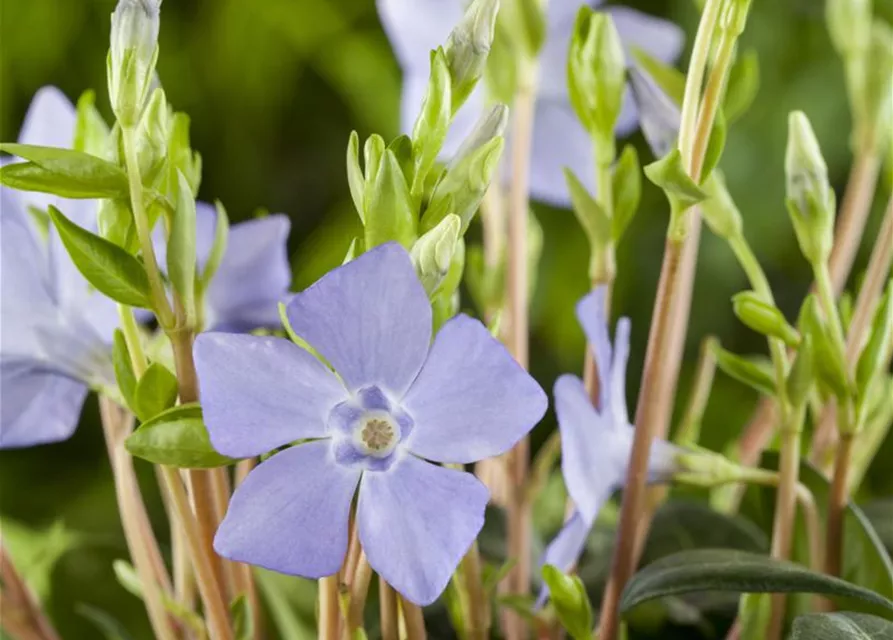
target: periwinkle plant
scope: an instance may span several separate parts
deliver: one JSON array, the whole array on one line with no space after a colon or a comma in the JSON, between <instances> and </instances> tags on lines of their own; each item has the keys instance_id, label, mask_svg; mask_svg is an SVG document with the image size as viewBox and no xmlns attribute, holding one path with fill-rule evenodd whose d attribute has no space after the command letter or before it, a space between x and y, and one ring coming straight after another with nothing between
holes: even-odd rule
<instances>
[{"instance_id":1,"label":"periwinkle plant","mask_svg":"<svg viewBox=\"0 0 893 640\"><path fill-rule=\"evenodd\" d=\"M0 448L30 447L71 437L88 391L96 391L130 560L115 563L116 576L144 601L155 638L259 639L265 629L295 635L290 600L255 567L318 581L318 637L424 638L442 599L458 637L475 640L495 635L592 638L595 615L586 592L603 591L597 638L615 640L632 605L662 596L714 589L745 592L733 632L742 638L781 639L788 625L784 599L759 594L810 590L863 603L893 618L893 564L867 518L851 503L893 422L893 280L893 205L888 206L864 279L849 305L839 302L874 187L860 168L850 195L836 198L820 142L804 112L790 113L784 182L792 233L817 282L794 317L785 311L747 239L748 212L739 209L719 169L728 126L748 108L756 92L756 59L737 48L750 11L749 0L705 0L686 75L669 66L683 47L680 28L629 9L555 0L490 0L427 2L380 1L377 8L404 72L403 136L349 135L345 177L361 225L342 264L302 291L291 292L287 214L264 215L231 226L225 208L198 200L203 162L190 143L188 116L174 110L157 74L160 0L120 0L112 15L107 84L114 121L106 123L89 91L74 106L55 88L36 94L16 144L1 145L0 275L2 306ZM555 431L528 462L528 436L549 408L540 382L527 372L527 311L539 264L529 200L572 206L590 246L590 260L578 270L593 285L574 310L588 342L584 375L563 374L554 383ZM675 434L668 433L683 345L701 220L733 253L749 284L730 301L735 317L766 340L770 359L738 356L707 339L685 416ZM626 408L631 322L622 317L609 337L611 293L624 271L615 251L638 207L643 174L665 192L670 208L666 247L636 411ZM859 163L875 160L890 136L891 29L861 0L828 0L831 41L844 60ZM636 570L641 556L653 560L647 526L670 486L709 489L711 499L681 508L673 494L660 513L698 513L722 545L754 540L753 503L772 502L771 549L688 550ZM701 435L715 367L766 396L767 405L725 456L704 447ZM14 638L52 640L57 634L4 549L0 548L1 627ZM171 563L167 562L147 515L131 455L154 463L172 533ZM797 617L791 632L835 635L844 623L867 635L892 633L883 618L843 612ZM566 488L565 520L550 541L534 546L532 514L559 484ZM622 491L613 550L596 551L610 566L608 584L593 583L593 529L611 520L610 500ZM638 122L656 159L642 170L634 147L616 145ZM491 498L506 508L507 534L494 546ZM775 491L774 500L741 500L748 484ZM463 312L465 283L487 324ZM775 433L779 444L760 467L755 459ZM378 599L378 630L369 625L368 599ZM704 524L683 522L697 548ZM688 621L702 619L696 604L685 604ZM478 209L484 209L482 244L477 243Z\"/></svg>"}]
</instances>

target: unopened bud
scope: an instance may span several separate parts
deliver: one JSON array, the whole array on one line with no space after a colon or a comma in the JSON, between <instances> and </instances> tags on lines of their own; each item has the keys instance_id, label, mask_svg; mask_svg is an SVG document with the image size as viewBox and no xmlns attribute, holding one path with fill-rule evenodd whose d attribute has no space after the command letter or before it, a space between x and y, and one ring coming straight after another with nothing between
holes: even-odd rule
<instances>
[{"instance_id":1,"label":"unopened bud","mask_svg":"<svg viewBox=\"0 0 893 640\"><path fill-rule=\"evenodd\" d=\"M872 14L872 0L826 0L826 22L832 42L836 50L843 56L848 56L865 50L868 45Z\"/></svg>"},{"instance_id":2,"label":"unopened bud","mask_svg":"<svg viewBox=\"0 0 893 640\"><path fill-rule=\"evenodd\" d=\"M499 0L474 0L467 9L462 19L450 34L444 48L452 82L451 100L453 114L462 106L483 74L494 35L496 20L499 8Z\"/></svg>"},{"instance_id":3,"label":"unopened bud","mask_svg":"<svg viewBox=\"0 0 893 640\"><path fill-rule=\"evenodd\" d=\"M788 208L801 250L809 262L814 265L824 263L829 256L833 240L834 212L834 196L829 183L828 171L817 140L807 117L802 112L796 111L789 115L789 132L785 162Z\"/></svg>"},{"instance_id":4,"label":"unopened bud","mask_svg":"<svg viewBox=\"0 0 893 640\"><path fill-rule=\"evenodd\" d=\"M134 126L138 120L151 84L157 58L157 45L160 21L159 17L161 0L119 0L111 18L110 50L107 62L109 94L114 113L124 126Z\"/></svg>"},{"instance_id":5,"label":"unopened bud","mask_svg":"<svg viewBox=\"0 0 893 640\"><path fill-rule=\"evenodd\" d=\"M429 297L435 294L449 271L453 256L460 238L461 222L460 218L454 214L448 214L438 225L419 238L413 246L410 254L420 279Z\"/></svg>"},{"instance_id":6,"label":"unopened bud","mask_svg":"<svg viewBox=\"0 0 893 640\"><path fill-rule=\"evenodd\" d=\"M735 295L732 299L735 314L744 324L755 331L764 335L781 339L789 346L796 346L800 341L800 337L797 331L788 323L780 310L774 305L752 291L745 291Z\"/></svg>"},{"instance_id":7,"label":"unopened bud","mask_svg":"<svg viewBox=\"0 0 893 640\"><path fill-rule=\"evenodd\" d=\"M140 120L138 132L137 151L140 168L140 173L146 183L151 184L159 177L166 159L168 138L169 133L168 128L170 113L163 89L159 88L154 90Z\"/></svg>"},{"instance_id":8,"label":"unopened bud","mask_svg":"<svg viewBox=\"0 0 893 640\"><path fill-rule=\"evenodd\" d=\"M614 127L620 112L626 77L626 63L619 35L609 15L583 6L577 15L568 58L568 84L570 101L579 118L591 135L612 144L596 145L597 148L613 148ZM604 162L613 162L613 151L610 157L598 159Z\"/></svg>"}]
</instances>

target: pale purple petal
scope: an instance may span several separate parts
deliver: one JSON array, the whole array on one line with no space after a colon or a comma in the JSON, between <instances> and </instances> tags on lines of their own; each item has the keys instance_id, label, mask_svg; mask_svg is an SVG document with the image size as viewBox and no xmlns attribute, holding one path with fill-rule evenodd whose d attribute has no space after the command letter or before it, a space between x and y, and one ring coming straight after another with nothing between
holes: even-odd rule
<instances>
[{"instance_id":1,"label":"pale purple petal","mask_svg":"<svg viewBox=\"0 0 893 640\"><path fill-rule=\"evenodd\" d=\"M0 188L0 288L2 292L2 304L0 308L0 354L7 355L14 354L34 356L41 352L34 330L35 318L52 319L56 317L45 248L39 241L36 231L25 210L20 206L15 193L6 188Z\"/></svg>"},{"instance_id":2,"label":"pale purple petal","mask_svg":"<svg viewBox=\"0 0 893 640\"><path fill-rule=\"evenodd\" d=\"M350 390L374 384L394 398L402 397L424 363L429 347L432 323L431 307L407 252L396 243L387 243L369 251L349 263L330 272L305 291L294 296L287 309L289 321L296 334L305 340L323 356L341 376Z\"/></svg>"},{"instance_id":3,"label":"pale purple petal","mask_svg":"<svg viewBox=\"0 0 893 640\"><path fill-rule=\"evenodd\" d=\"M565 101L543 99L538 101L536 106L530 169L530 193L533 198L558 207L570 207L570 200L563 168L570 168L584 185L594 194L595 163L590 136L578 120L570 104Z\"/></svg>"},{"instance_id":4,"label":"pale purple petal","mask_svg":"<svg viewBox=\"0 0 893 640\"><path fill-rule=\"evenodd\" d=\"M237 331L248 331L261 326L253 323L259 320L266 320L265 326L278 326L278 304L285 295L291 282L291 270L288 260L286 244L291 222L286 215L277 214L244 222L231 227L226 251L206 293L206 301L211 317L216 322L208 328Z\"/></svg>"},{"instance_id":5,"label":"pale purple petal","mask_svg":"<svg viewBox=\"0 0 893 640\"><path fill-rule=\"evenodd\" d=\"M614 351L608 379L602 378L602 384L608 387L609 400L608 405L614 424L620 424L625 425L629 423L626 396L626 372L629 353L629 346L631 327L629 318L624 317L619 319L615 330Z\"/></svg>"},{"instance_id":6,"label":"pale purple petal","mask_svg":"<svg viewBox=\"0 0 893 640\"><path fill-rule=\"evenodd\" d=\"M562 453L562 470L568 492L586 522L592 523L603 503L605 494L609 495L623 480L629 452L622 437L614 434L622 429L630 431L627 425L615 426L596 412L580 379L571 375L563 375L556 382L554 392L555 407L561 435Z\"/></svg>"},{"instance_id":7,"label":"pale purple petal","mask_svg":"<svg viewBox=\"0 0 893 640\"><path fill-rule=\"evenodd\" d=\"M480 83L469 96L465 103L454 116L440 154L441 159L448 159L454 156L464 140L474 129L486 105L485 87ZM427 69L424 74L408 73L404 75L401 105L401 130L407 134L411 134L423 101L428 82Z\"/></svg>"},{"instance_id":8,"label":"pale purple petal","mask_svg":"<svg viewBox=\"0 0 893 640\"><path fill-rule=\"evenodd\" d=\"M209 332L200 334L196 339L193 349L200 387L205 422L214 448L221 453L233 457L246 457L258 455L295 440L325 436L329 411L337 404L347 398L347 393L334 375L312 355L285 339Z\"/></svg>"},{"instance_id":9,"label":"pale purple petal","mask_svg":"<svg viewBox=\"0 0 893 640\"><path fill-rule=\"evenodd\" d=\"M74 138L76 115L75 108L69 99L57 88L53 86L44 86L35 93L22 125L18 139L19 143L23 144L64 148L71 148Z\"/></svg>"},{"instance_id":10,"label":"pale purple petal","mask_svg":"<svg viewBox=\"0 0 893 640\"><path fill-rule=\"evenodd\" d=\"M538 87L538 95L542 98L567 102L568 98L567 79L567 60L569 48L577 13L582 3L577 0L549 0L547 12L547 33L545 42L539 56L540 69Z\"/></svg>"},{"instance_id":11,"label":"pale purple petal","mask_svg":"<svg viewBox=\"0 0 893 640\"><path fill-rule=\"evenodd\" d=\"M431 604L443 592L452 574L483 526L485 509L489 496L487 489L472 474L436 466L408 455L387 472L363 474L357 508L357 517L359 537L372 568L408 600L421 606Z\"/></svg>"},{"instance_id":12,"label":"pale purple petal","mask_svg":"<svg viewBox=\"0 0 893 640\"><path fill-rule=\"evenodd\" d=\"M634 64L629 69L629 82L640 117L640 122L643 133L655 157L660 158L667 154L677 142L681 116L679 108L672 100L657 84L654 79L638 66Z\"/></svg>"},{"instance_id":13,"label":"pale purple petal","mask_svg":"<svg viewBox=\"0 0 893 640\"><path fill-rule=\"evenodd\" d=\"M583 297L577 304L575 309L578 320L583 330L595 358L599 379L606 380L610 379L610 374L612 358L612 347L608 332L607 320L607 287L601 286ZM609 392L609 384L599 384L599 410L604 413L608 410L611 399Z\"/></svg>"},{"instance_id":14,"label":"pale purple petal","mask_svg":"<svg viewBox=\"0 0 893 640\"><path fill-rule=\"evenodd\" d=\"M532 429L545 413L549 401L540 386L513 358L479 321L460 314L446 323L436 337L427 361L402 402L404 409L412 416L416 426L405 445L412 453L439 462L470 463L504 453Z\"/></svg>"},{"instance_id":15,"label":"pale purple petal","mask_svg":"<svg viewBox=\"0 0 893 640\"><path fill-rule=\"evenodd\" d=\"M464 4L461 0L377 0L376 4L383 28L393 47L400 66L406 71L414 71L418 75L427 75L429 68L429 52L439 46L445 43L452 29L462 19Z\"/></svg>"},{"instance_id":16,"label":"pale purple petal","mask_svg":"<svg viewBox=\"0 0 893 640\"><path fill-rule=\"evenodd\" d=\"M225 517L214 538L214 548L221 556L283 573L310 578L318 578L334 574L339 570L346 552L350 506L361 473L333 463L329 441L317 441L293 447L275 455L254 469L233 494Z\"/></svg>"},{"instance_id":17,"label":"pale purple petal","mask_svg":"<svg viewBox=\"0 0 893 640\"><path fill-rule=\"evenodd\" d=\"M36 362L4 356L0 363L0 445L0 449L27 447L66 440L73 434L77 426L88 389L84 384L50 369Z\"/></svg>"},{"instance_id":18,"label":"pale purple petal","mask_svg":"<svg viewBox=\"0 0 893 640\"><path fill-rule=\"evenodd\" d=\"M682 29L673 23L641 12L627 7L619 6L611 6L604 10L611 15L625 49L629 51L632 47L640 48L653 57L668 63L673 62L680 54L684 45L684 33Z\"/></svg>"},{"instance_id":19,"label":"pale purple petal","mask_svg":"<svg viewBox=\"0 0 893 640\"><path fill-rule=\"evenodd\" d=\"M575 511L552 541L548 545L540 562L540 566L551 565L566 573L570 571L578 562L584 549L592 524L585 522L580 513ZM542 607L548 598L549 592L548 587L544 585L540 592L537 602L537 607ZM605 501L611 496L609 491L605 496Z\"/></svg>"}]
</instances>

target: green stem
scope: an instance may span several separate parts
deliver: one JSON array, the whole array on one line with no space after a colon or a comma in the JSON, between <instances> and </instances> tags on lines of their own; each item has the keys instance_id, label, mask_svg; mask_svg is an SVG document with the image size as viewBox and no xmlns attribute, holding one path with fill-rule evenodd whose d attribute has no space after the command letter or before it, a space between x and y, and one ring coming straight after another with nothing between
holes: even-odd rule
<instances>
[{"instance_id":1,"label":"green stem","mask_svg":"<svg viewBox=\"0 0 893 640\"><path fill-rule=\"evenodd\" d=\"M702 422L712 387L716 366L714 350L719 341L714 337L710 335L702 341L693 387L689 397L689 402L678 430L675 440L678 445L684 447L696 445L699 441Z\"/></svg>"},{"instance_id":2,"label":"green stem","mask_svg":"<svg viewBox=\"0 0 893 640\"><path fill-rule=\"evenodd\" d=\"M140 337L140 332L134 316L132 308L121 304L117 304L121 328L130 356L134 372L137 378L141 377L146 370L148 365Z\"/></svg>"}]
</instances>

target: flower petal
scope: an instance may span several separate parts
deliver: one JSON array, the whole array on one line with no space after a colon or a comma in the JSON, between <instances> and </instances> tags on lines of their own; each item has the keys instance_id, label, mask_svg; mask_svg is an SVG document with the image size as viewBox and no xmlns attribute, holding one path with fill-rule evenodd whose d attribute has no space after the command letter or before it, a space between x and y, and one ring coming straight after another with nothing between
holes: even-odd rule
<instances>
[{"instance_id":1,"label":"flower petal","mask_svg":"<svg viewBox=\"0 0 893 640\"><path fill-rule=\"evenodd\" d=\"M613 360L611 364L609 379L603 383L606 387L610 398L608 405L615 424L624 425L629 424L626 395L626 372L629 353L631 325L629 318L623 317L618 320L615 331Z\"/></svg>"},{"instance_id":2,"label":"flower petal","mask_svg":"<svg viewBox=\"0 0 893 640\"><path fill-rule=\"evenodd\" d=\"M589 135L577 119L569 103L565 101L542 99L536 104L530 171L530 193L534 199L559 207L570 207L570 198L563 171L565 167L570 168L589 190L594 193L595 162ZM508 150L504 157L510 157Z\"/></svg>"},{"instance_id":3,"label":"flower petal","mask_svg":"<svg viewBox=\"0 0 893 640\"><path fill-rule=\"evenodd\" d=\"M556 382L554 390L555 408L561 433L562 455L562 471L568 492L585 520L591 523L606 498L623 480L629 449L617 445L618 438L612 435L619 430L594 410L581 380L575 376L563 375ZM623 429L630 431L624 424Z\"/></svg>"},{"instance_id":4,"label":"flower petal","mask_svg":"<svg viewBox=\"0 0 893 640\"><path fill-rule=\"evenodd\" d=\"M329 411L338 403L347 398L347 393L333 374L309 353L286 340L279 338L209 332L200 334L194 343L194 357L200 385L204 418L214 448L222 454L237 457L255 456L298 439L325 436Z\"/></svg>"},{"instance_id":5,"label":"flower petal","mask_svg":"<svg viewBox=\"0 0 893 640\"><path fill-rule=\"evenodd\" d=\"M305 340L331 364L352 391L364 386L376 385L396 399L403 395L425 361L431 336L432 314L430 305L407 252L397 243L387 243L371 250L349 263L330 272L305 291L294 296L287 309L289 321L296 334Z\"/></svg>"},{"instance_id":6,"label":"flower petal","mask_svg":"<svg viewBox=\"0 0 893 640\"><path fill-rule=\"evenodd\" d=\"M570 571L578 562L586 543L592 524L585 522L579 511L575 511L552 541L548 544L541 560L540 566L551 565L566 573ZM544 585L537 600L537 606L542 607L548 598L549 592L548 587ZM610 496L610 492L605 497L606 501Z\"/></svg>"},{"instance_id":7,"label":"flower petal","mask_svg":"<svg viewBox=\"0 0 893 640\"><path fill-rule=\"evenodd\" d=\"M221 556L283 573L310 578L319 578L337 573L346 554L350 505L361 473L334 464L329 441L318 441L296 446L275 455L254 469L234 492L225 517L214 539L214 548Z\"/></svg>"},{"instance_id":8,"label":"flower petal","mask_svg":"<svg viewBox=\"0 0 893 640\"><path fill-rule=\"evenodd\" d=\"M251 321L259 319L268 319L267 325L278 326L278 304L287 291L291 281L291 271L288 260L286 244L290 228L290 221L286 215L277 214L237 224L230 229L227 248L217 271L208 288L206 301L216 322L210 329L223 329L233 331L248 331L259 327Z\"/></svg>"},{"instance_id":9,"label":"flower petal","mask_svg":"<svg viewBox=\"0 0 893 640\"><path fill-rule=\"evenodd\" d=\"M376 4L382 26L393 47L400 66L406 71L413 71L426 78L429 70L429 52L439 46L445 43L452 29L462 18L464 3L453 0L377 0Z\"/></svg>"},{"instance_id":10,"label":"flower petal","mask_svg":"<svg viewBox=\"0 0 893 640\"><path fill-rule=\"evenodd\" d=\"M362 478L357 509L358 533L371 567L408 600L421 606L431 604L442 593L455 569L483 526L485 509L489 496L485 487L471 474L436 466L408 455L386 472L366 472Z\"/></svg>"},{"instance_id":11,"label":"flower petal","mask_svg":"<svg viewBox=\"0 0 893 640\"><path fill-rule=\"evenodd\" d=\"M21 359L5 357L0 361L0 395L4 399L0 408L0 449L17 448L66 440L73 434L77 426L88 389L83 383L44 367L41 363Z\"/></svg>"},{"instance_id":12,"label":"flower petal","mask_svg":"<svg viewBox=\"0 0 893 640\"><path fill-rule=\"evenodd\" d=\"M407 449L419 456L440 462L468 463L498 455L508 450L540 420L547 409L548 399L539 385L512 357L479 321L460 314L446 323L436 337L427 361L402 402L402 406L413 418L416 427L405 444Z\"/></svg>"},{"instance_id":13,"label":"flower petal","mask_svg":"<svg viewBox=\"0 0 893 640\"><path fill-rule=\"evenodd\" d=\"M674 61L680 54L685 42L684 32L680 27L673 23L641 12L627 7L619 6L612 6L605 9L611 15L625 49L629 50L633 47L640 48L655 58L669 63Z\"/></svg>"},{"instance_id":14,"label":"flower petal","mask_svg":"<svg viewBox=\"0 0 893 640\"><path fill-rule=\"evenodd\" d=\"M29 107L22 125L18 139L19 143L23 144L64 148L71 148L74 141L76 114L75 108L69 99L57 87L48 85L41 88L36 92Z\"/></svg>"},{"instance_id":15,"label":"flower petal","mask_svg":"<svg viewBox=\"0 0 893 640\"><path fill-rule=\"evenodd\" d=\"M607 293L607 287L601 286L585 296L577 303L575 311L594 356L600 380L608 380L611 376L612 346L608 332L606 303ZM599 384L599 411L604 414L609 408L611 398L608 384Z\"/></svg>"}]
</instances>

